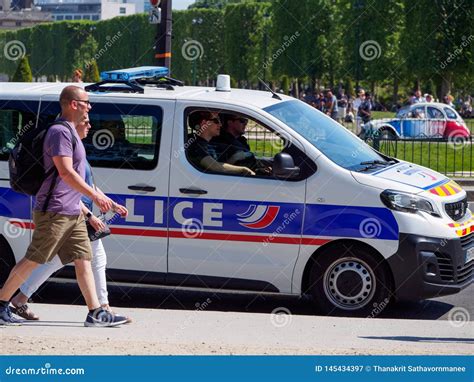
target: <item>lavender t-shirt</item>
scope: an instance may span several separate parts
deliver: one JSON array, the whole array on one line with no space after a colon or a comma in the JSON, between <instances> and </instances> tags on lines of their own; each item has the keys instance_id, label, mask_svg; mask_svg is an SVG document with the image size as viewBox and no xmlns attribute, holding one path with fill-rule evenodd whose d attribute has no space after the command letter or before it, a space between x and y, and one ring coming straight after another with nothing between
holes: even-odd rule
<instances>
[{"instance_id":1,"label":"lavender t-shirt","mask_svg":"<svg viewBox=\"0 0 474 382\"><path fill-rule=\"evenodd\" d=\"M57 156L68 157L72 157L74 170L84 179L85 178L86 154L84 147L75 129L71 125L70 129L62 125L53 125L49 129L46 135L43 148L44 156L44 164L47 171L54 166L53 157ZM73 189L63 181L59 175L58 176L47 209L50 212L54 212L65 215L80 215L80 207L81 193ZM41 211L47 196L54 174L52 174L45 180L36 196L35 210ZM73 140L71 130L74 135L76 141L74 151L73 148Z\"/></svg>"}]
</instances>

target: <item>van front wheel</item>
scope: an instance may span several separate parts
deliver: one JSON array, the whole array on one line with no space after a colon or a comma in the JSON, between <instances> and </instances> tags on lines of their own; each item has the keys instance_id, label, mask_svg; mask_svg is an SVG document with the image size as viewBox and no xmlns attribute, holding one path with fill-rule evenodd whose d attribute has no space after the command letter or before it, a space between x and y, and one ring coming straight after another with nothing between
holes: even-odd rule
<instances>
[{"instance_id":1,"label":"van front wheel","mask_svg":"<svg viewBox=\"0 0 474 382\"><path fill-rule=\"evenodd\" d=\"M380 264L374 256L357 248L347 248L343 246L329 248L320 255L312 267L311 278L311 294L324 314L331 315L374 317L381 313L389 303L390 295L389 279L384 264Z\"/></svg>"}]
</instances>

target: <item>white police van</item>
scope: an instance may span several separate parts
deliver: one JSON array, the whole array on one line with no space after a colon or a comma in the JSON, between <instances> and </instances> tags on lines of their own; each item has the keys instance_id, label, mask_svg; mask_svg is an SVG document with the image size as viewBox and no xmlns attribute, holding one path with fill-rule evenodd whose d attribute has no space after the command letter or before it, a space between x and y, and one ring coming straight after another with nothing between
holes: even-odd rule
<instances>
[{"instance_id":1,"label":"white police van","mask_svg":"<svg viewBox=\"0 0 474 382\"><path fill-rule=\"evenodd\" d=\"M110 223L113 234L104 241L108 257L108 274L114 281L298 295L311 294L323 313L369 315L392 299L417 300L460 292L472 282L474 262L474 217L467 207L466 192L450 179L429 169L383 156L374 150L333 120L299 100L269 92L231 89L228 76L219 76L216 88L188 87L168 77L163 69L146 67L105 73L103 82L86 86L92 105L90 117L93 128L84 141L98 186L115 200L126 205L130 212L126 219L114 217ZM0 276L4 279L15 262L24 256L31 237L31 198L14 192L9 188L8 151L25 130L52 121L59 112L58 96L65 84L52 83L4 83L0 91ZM248 120L247 139L256 157L268 160L272 168L272 173L253 176L241 176L206 172L192 164L187 155L190 132L188 117L194 110L235 114ZM67 269L58 276L74 277Z\"/></svg>"}]
</instances>

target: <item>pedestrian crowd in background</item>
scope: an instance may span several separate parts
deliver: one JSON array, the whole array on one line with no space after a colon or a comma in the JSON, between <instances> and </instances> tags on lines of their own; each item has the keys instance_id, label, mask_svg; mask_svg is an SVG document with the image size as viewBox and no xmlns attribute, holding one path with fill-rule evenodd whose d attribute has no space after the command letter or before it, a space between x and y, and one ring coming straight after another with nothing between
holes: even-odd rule
<instances>
[{"instance_id":1,"label":"pedestrian crowd in background","mask_svg":"<svg viewBox=\"0 0 474 382\"><path fill-rule=\"evenodd\" d=\"M374 100L371 94L367 92L362 88L357 88L356 97L348 96L343 88L340 86L336 92L330 89L324 90L310 90L300 93L300 99L339 122L356 123L359 131L360 123L367 123L372 118L372 111L387 111L387 108L382 104ZM430 102L442 102L458 110L461 116L467 118L474 117L472 102L473 98L469 95L465 97L460 97L455 100L451 93L442 97L441 101L434 96L428 93L422 94L421 90L418 89L407 97L405 104L396 104L392 111L398 111L403 105Z\"/></svg>"}]
</instances>

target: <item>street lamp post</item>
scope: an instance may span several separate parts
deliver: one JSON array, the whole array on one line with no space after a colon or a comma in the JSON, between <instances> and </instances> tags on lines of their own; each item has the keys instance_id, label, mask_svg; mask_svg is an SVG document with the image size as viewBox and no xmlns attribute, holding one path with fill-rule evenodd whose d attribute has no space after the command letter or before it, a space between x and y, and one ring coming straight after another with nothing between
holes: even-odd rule
<instances>
[{"instance_id":1,"label":"street lamp post","mask_svg":"<svg viewBox=\"0 0 474 382\"><path fill-rule=\"evenodd\" d=\"M264 38L263 42L264 46L264 57L263 76L263 82L267 83L266 82L267 66L267 57L268 43L268 39L267 22L270 17L271 16L267 13L266 12L263 16L264 20L264 27L263 25L264 31Z\"/></svg>"},{"instance_id":2,"label":"street lamp post","mask_svg":"<svg viewBox=\"0 0 474 382\"><path fill-rule=\"evenodd\" d=\"M199 59L199 55L197 55L193 60L192 74L193 80L193 86L196 86L197 81L196 77L197 75L196 70L197 60ZM195 30L194 27L196 25L200 25L203 23L203 19L201 18L193 18L192 21L192 37L194 41Z\"/></svg>"},{"instance_id":3,"label":"street lamp post","mask_svg":"<svg viewBox=\"0 0 474 382\"><path fill-rule=\"evenodd\" d=\"M157 66L166 66L171 72L171 47L172 25L172 0L149 0L153 8L150 17L150 23L154 24L158 24L157 33L155 40L155 58Z\"/></svg>"},{"instance_id":4,"label":"street lamp post","mask_svg":"<svg viewBox=\"0 0 474 382\"><path fill-rule=\"evenodd\" d=\"M364 0L355 0L354 3L353 7L356 13L357 20L356 23L356 27L355 31L356 35L355 57L356 63L356 90L359 86L359 83L361 75L360 74L360 55L359 51L360 43L360 18L362 10L364 7Z\"/></svg>"}]
</instances>

